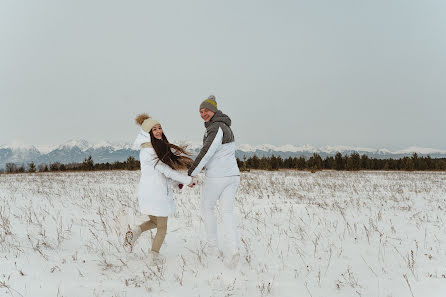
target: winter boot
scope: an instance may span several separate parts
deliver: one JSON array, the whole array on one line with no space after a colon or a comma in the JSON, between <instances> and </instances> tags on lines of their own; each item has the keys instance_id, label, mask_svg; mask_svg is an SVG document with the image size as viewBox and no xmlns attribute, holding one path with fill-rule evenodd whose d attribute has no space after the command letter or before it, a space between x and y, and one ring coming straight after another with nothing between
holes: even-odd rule
<instances>
[{"instance_id":1,"label":"winter boot","mask_svg":"<svg viewBox=\"0 0 446 297\"><path fill-rule=\"evenodd\" d=\"M139 226L135 226L135 227L128 231L127 232L125 235L125 241L124 245L128 251L132 252L137 239L138 239L142 232L141 228Z\"/></svg>"},{"instance_id":2,"label":"winter boot","mask_svg":"<svg viewBox=\"0 0 446 297\"><path fill-rule=\"evenodd\" d=\"M222 256L222 254L221 252L216 245L207 245L203 250L203 251L208 258L218 258Z\"/></svg>"},{"instance_id":3,"label":"winter boot","mask_svg":"<svg viewBox=\"0 0 446 297\"><path fill-rule=\"evenodd\" d=\"M165 257L157 252L153 251L149 251L148 259L149 265L155 265L153 266L163 265L166 261Z\"/></svg>"}]
</instances>

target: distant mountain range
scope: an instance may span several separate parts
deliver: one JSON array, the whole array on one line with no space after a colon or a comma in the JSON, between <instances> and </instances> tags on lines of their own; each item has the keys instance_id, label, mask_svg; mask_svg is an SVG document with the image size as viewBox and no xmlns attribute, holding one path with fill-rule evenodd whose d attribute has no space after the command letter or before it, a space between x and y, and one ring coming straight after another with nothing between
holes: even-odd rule
<instances>
[{"instance_id":1,"label":"distant mountain range","mask_svg":"<svg viewBox=\"0 0 446 297\"><path fill-rule=\"evenodd\" d=\"M57 162L64 163L81 162L86 158L91 155L95 163L100 163L120 161L125 161L130 155L139 160L139 151L132 149L132 145L128 143L102 142L93 144L81 139L71 140L60 145L49 146L17 145L4 145L0 146L0 169L5 168L5 163L26 164L33 162L37 165L43 163L47 164ZM446 150L416 147L411 147L404 150L395 151L391 151L387 149L377 149L346 146L325 146L318 148L309 145L299 146L288 145L282 146L277 146L268 144L260 145L253 145L243 144L237 146L236 156L241 159L250 157L256 155L259 157L275 155L283 158L303 156L307 158L317 153L323 158L330 156L334 156L338 151L344 155L349 155L355 152L368 155L369 157L382 159L391 158L395 159L410 156L415 152L420 156L425 156L429 155L433 158L446 158ZM195 155L198 153L201 147L201 143L195 142L183 142L179 144L187 145L189 150Z\"/></svg>"}]
</instances>

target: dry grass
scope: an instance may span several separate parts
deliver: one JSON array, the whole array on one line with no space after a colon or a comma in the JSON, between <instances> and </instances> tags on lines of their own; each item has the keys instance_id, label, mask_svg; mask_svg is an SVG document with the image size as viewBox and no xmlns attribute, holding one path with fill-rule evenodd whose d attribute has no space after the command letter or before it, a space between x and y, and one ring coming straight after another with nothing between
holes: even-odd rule
<instances>
[{"instance_id":1,"label":"dry grass","mask_svg":"<svg viewBox=\"0 0 446 297\"><path fill-rule=\"evenodd\" d=\"M290 171L272 172L252 171L242 175L236 206L241 240L242 261L237 271L224 274L210 262L200 235L203 228L199 213L199 187L180 191L176 190L177 213L169 220L169 231L163 250L169 257L163 265L151 266L146 263L151 234L143 234L132 254L127 254L122 247L122 236L128 225L142 220L137 211L136 195L139 172L116 172L26 174L0 175L0 256L5 260L7 271L3 273L0 286L10 296L31 296L32 282L26 290L24 284L32 270L37 270L43 278L57 278L52 291L63 296L66 277L80 284L102 277L106 279L94 290L88 286L83 293L92 296L119 296L126 290L143 291L147 294L167 294L181 288L186 296L194 296L194 286L208 288L216 296L285 296L299 290L310 296L320 296L327 292L335 292L341 296L397 295L398 291L417 295L417 284L427 280L445 280L446 268L444 217L446 190L446 173L342 172L323 171L314 173ZM113 282L115 287L107 288L107 282ZM26 269L26 260L32 267Z\"/></svg>"}]
</instances>

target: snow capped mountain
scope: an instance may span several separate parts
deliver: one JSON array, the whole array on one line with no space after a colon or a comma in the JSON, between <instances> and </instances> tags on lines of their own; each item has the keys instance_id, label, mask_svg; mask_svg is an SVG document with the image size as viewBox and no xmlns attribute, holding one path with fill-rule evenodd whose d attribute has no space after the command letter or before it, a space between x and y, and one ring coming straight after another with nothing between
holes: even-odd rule
<instances>
[{"instance_id":1,"label":"snow capped mountain","mask_svg":"<svg viewBox=\"0 0 446 297\"><path fill-rule=\"evenodd\" d=\"M116 151L123 150L132 149L132 144L123 142L117 142L101 141L101 142L94 144L90 145L87 149L86 151L91 150L106 149Z\"/></svg>"},{"instance_id":2,"label":"snow capped mountain","mask_svg":"<svg viewBox=\"0 0 446 297\"><path fill-rule=\"evenodd\" d=\"M320 148L321 153L322 152L329 153L334 153L346 151L368 152L370 153L375 152L378 150L371 148L355 147L349 146L339 145L337 146L324 146Z\"/></svg>"},{"instance_id":3,"label":"snow capped mountain","mask_svg":"<svg viewBox=\"0 0 446 297\"><path fill-rule=\"evenodd\" d=\"M173 141L173 143L174 143L181 146L185 146L187 149L188 150L192 152L196 152L200 150L202 146L203 143L200 141L184 140L180 140L178 141Z\"/></svg>"},{"instance_id":4,"label":"snow capped mountain","mask_svg":"<svg viewBox=\"0 0 446 297\"><path fill-rule=\"evenodd\" d=\"M45 154L49 153L54 150L58 148L60 146L58 145L35 145L35 147L41 154Z\"/></svg>"},{"instance_id":5,"label":"snow capped mountain","mask_svg":"<svg viewBox=\"0 0 446 297\"><path fill-rule=\"evenodd\" d=\"M58 149L62 150L65 149L72 149L76 147L83 151L87 150L90 146L90 145L88 142L88 141L81 139L71 139L58 147Z\"/></svg>"},{"instance_id":6,"label":"snow capped mountain","mask_svg":"<svg viewBox=\"0 0 446 297\"><path fill-rule=\"evenodd\" d=\"M357 147L341 145L331 146L332 145L323 146L319 148L309 145L296 146L288 144L282 146L278 146L267 144L259 145L255 146L247 144L237 145L237 149L244 152L268 151L290 153L296 153L300 152L304 153L335 154L338 152L345 154L347 152L357 152L361 154L390 155L411 155L415 153L422 155L435 155L437 154L446 155L446 150L442 150L430 148L416 147L410 147L403 150L393 151L381 148L379 149L364 147Z\"/></svg>"},{"instance_id":7,"label":"snow capped mountain","mask_svg":"<svg viewBox=\"0 0 446 297\"><path fill-rule=\"evenodd\" d=\"M395 152L399 154L404 154L416 152L422 154L426 155L431 154L446 154L446 150L442 150L430 148L414 147L410 147L406 149Z\"/></svg>"},{"instance_id":8,"label":"snow capped mountain","mask_svg":"<svg viewBox=\"0 0 446 297\"><path fill-rule=\"evenodd\" d=\"M125 161L130 155L139 159L139 151L132 150L132 143L103 141L95 143L90 143L83 139L71 139L64 143L57 145L27 145L19 142L15 142L10 145L0 145L0 169L5 167L6 163L26 164L33 162L36 164L57 162L66 163L81 162L90 155L96 163L112 163L116 161ZM268 144L257 145L243 144L237 144L236 156L239 158L248 158L254 155L259 157L275 155L283 158L304 156L308 158L317 152L323 158L329 156L333 156L338 152L347 155L357 152L362 155L365 154L373 158L400 158L406 156L410 156L415 152L421 156L425 156L429 155L433 158L446 158L446 150L418 147L410 147L403 150L393 151L383 148L379 149L363 147L357 147L341 145L328 145L318 148L308 144L299 146L295 146L290 144L279 146ZM172 142L184 146L195 155L198 153L202 145L202 141L181 140Z\"/></svg>"},{"instance_id":9,"label":"snow capped mountain","mask_svg":"<svg viewBox=\"0 0 446 297\"><path fill-rule=\"evenodd\" d=\"M35 146L21 143L21 142L14 141L9 145L0 145L0 149L11 149L12 151L19 152L24 152L37 150L37 148Z\"/></svg>"},{"instance_id":10,"label":"snow capped mountain","mask_svg":"<svg viewBox=\"0 0 446 297\"><path fill-rule=\"evenodd\" d=\"M256 146L251 145L247 144L240 144L242 145L237 145L237 149L244 152L268 151L287 152L318 152L318 150L314 147L310 145L296 146L291 145L289 144L281 146L277 146L269 144L258 145Z\"/></svg>"}]
</instances>

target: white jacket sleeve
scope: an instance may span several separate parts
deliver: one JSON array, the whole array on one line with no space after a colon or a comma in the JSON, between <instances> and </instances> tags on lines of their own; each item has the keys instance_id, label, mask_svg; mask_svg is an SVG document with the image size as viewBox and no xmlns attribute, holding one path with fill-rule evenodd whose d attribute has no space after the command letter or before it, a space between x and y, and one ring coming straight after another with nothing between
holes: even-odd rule
<instances>
[{"instance_id":1,"label":"white jacket sleeve","mask_svg":"<svg viewBox=\"0 0 446 297\"><path fill-rule=\"evenodd\" d=\"M223 132L221 128L219 127L216 135L213 141L208 150L192 173L191 172L191 176L195 176L199 174L203 168L208 162L212 157L220 146L222 145L223 137Z\"/></svg>"},{"instance_id":2,"label":"white jacket sleeve","mask_svg":"<svg viewBox=\"0 0 446 297\"><path fill-rule=\"evenodd\" d=\"M155 170L156 170L161 173L168 178L183 184L186 185L190 184L192 180L192 178L173 169L168 166L161 161L160 160L156 166L155 165Z\"/></svg>"}]
</instances>

